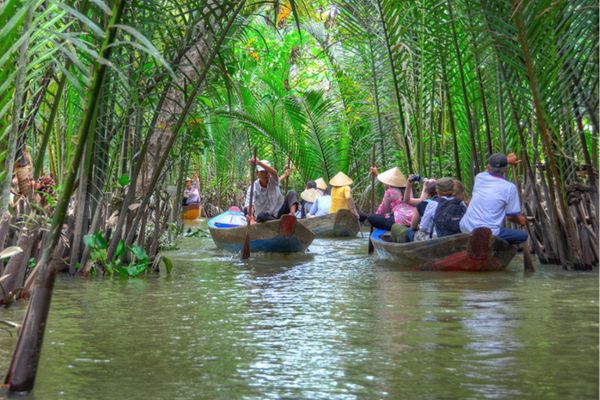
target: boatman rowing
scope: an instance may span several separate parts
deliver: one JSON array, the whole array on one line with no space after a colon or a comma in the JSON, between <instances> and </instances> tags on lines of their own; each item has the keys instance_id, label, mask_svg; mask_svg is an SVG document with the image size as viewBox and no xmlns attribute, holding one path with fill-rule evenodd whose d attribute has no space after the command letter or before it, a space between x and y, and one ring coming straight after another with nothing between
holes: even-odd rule
<instances>
[{"instance_id":1,"label":"boatman rowing","mask_svg":"<svg viewBox=\"0 0 600 400\"><path fill-rule=\"evenodd\" d=\"M512 244L524 243L528 238L527 232L523 230L510 229L503 226L504 218L522 226L526 223L525 216L521 213L521 209L518 192L516 186L505 178L508 165L517 165L520 161L512 152L508 157L502 153L491 154L488 160L487 171L478 174L475 179L472 199L466 212L460 222L460 228L462 232L469 233L478 227L489 227L494 235Z\"/></svg>"},{"instance_id":2,"label":"boatman rowing","mask_svg":"<svg viewBox=\"0 0 600 400\"><path fill-rule=\"evenodd\" d=\"M295 215L299 204L296 192L291 190L284 198L279 184L280 180L277 170L273 168L268 160L259 160L254 158L250 158L250 163L256 166L258 178L254 181L253 206L249 208L250 200L250 186L247 191L244 208L244 213L251 223L268 221L281 218L281 216L286 214ZM287 170L283 177L290 172Z\"/></svg>"}]
</instances>

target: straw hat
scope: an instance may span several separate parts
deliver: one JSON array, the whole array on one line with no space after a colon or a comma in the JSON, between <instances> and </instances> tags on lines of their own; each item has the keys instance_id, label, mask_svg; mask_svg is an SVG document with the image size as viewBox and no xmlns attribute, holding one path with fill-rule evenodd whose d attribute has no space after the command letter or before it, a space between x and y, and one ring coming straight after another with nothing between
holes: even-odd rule
<instances>
[{"instance_id":1,"label":"straw hat","mask_svg":"<svg viewBox=\"0 0 600 400\"><path fill-rule=\"evenodd\" d=\"M353 183L352 179L342 172L338 172L329 182L330 185L338 187L351 185Z\"/></svg>"},{"instance_id":2,"label":"straw hat","mask_svg":"<svg viewBox=\"0 0 600 400\"><path fill-rule=\"evenodd\" d=\"M381 182L387 185L394 187L406 187L407 183L407 180L398 167L393 168L388 170L380 174L378 174L377 179Z\"/></svg>"},{"instance_id":3,"label":"straw hat","mask_svg":"<svg viewBox=\"0 0 600 400\"><path fill-rule=\"evenodd\" d=\"M327 184L322 177L319 177L316 181L315 179L316 187L321 190L326 190L327 188Z\"/></svg>"},{"instance_id":4,"label":"straw hat","mask_svg":"<svg viewBox=\"0 0 600 400\"><path fill-rule=\"evenodd\" d=\"M311 188L313 189L307 189L302 192L301 195L302 200L303 200L309 203L314 203L319 196L320 198L320 194L317 189Z\"/></svg>"}]
</instances>

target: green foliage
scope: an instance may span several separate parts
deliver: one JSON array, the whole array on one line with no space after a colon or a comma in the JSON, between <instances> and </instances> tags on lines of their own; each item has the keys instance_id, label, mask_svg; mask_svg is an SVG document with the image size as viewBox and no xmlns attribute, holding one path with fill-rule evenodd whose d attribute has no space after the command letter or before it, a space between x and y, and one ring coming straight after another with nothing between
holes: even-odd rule
<instances>
[{"instance_id":1,"label":"green foliage","mask_svg":"<svg viewBox=\"0 0 600 400\"><path fill-rule=\"evenodd\" d=\"M121 175L118 179L117 183L118 183L119 186L123 188L129 184L130 182L131 181L129 176L127 175Z\"/></svg>"},{"instance_id":2,"label":"green foliage","mask_svg":"<svg viewBox=\"0 0 600 400\"><path fill-rule=\"evenodd\" d=\"M125 264L121 261L126 255L126 247L123 241L119 241L113 262L108 260L108 243L100 231L83 237L84 242L90 249L90 259L97 265L102 268L110 275L117 274L122 277L135 277L147 272L149 265L149 258L145 251L142 247L135 245L129 247L129 251L132 257L130 264Z\"/></svg>"}]
</instances>

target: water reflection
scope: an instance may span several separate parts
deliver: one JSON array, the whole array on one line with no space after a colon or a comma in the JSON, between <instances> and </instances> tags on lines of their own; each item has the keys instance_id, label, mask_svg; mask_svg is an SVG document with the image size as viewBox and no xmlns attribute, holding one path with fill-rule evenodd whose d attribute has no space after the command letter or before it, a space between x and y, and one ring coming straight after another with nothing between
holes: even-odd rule
<instances>
[{"instance_id":1,"label":"water reflection","mask_svg":"<svg viewBox=\"0 0 600 400\"><path fill-rule=\"evenodd\" d=\"M176 265L173 274L126 281L97 279L86 281L61 276L56 287L35 395L39 399L202 398L297 399L502 398L598 398L598 275L569 274L547 268L526 279L517 267L504 273L474 274L400 271L395 265L366 256L366 240L315 240L309 254L288 256L256 254L247 262L215 248L209 239L187 239L180 250L170 254ZM0 330L0 369L5 370L14 340ZM20 320L25 308L0 309L0 319Z\"/></svg>"}]
</instances>

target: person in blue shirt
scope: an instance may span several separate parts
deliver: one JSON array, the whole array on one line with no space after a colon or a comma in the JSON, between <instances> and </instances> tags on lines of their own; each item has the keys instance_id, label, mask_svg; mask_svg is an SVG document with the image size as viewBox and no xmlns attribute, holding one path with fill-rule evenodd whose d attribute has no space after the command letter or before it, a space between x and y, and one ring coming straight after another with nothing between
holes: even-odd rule
<instances>
[{"instance_id":1,"label":"person in blue shirt","mask_svg":"<svg viewBox=\"0 0 600 400\"><path fill-rule=\"evenodd\" d=\"M323 195L317 198L310 209L308 217L316 217L326 215L328 214L330 209L331 203L331 188L328 186Z\"/></svg>"}]
</instances>

